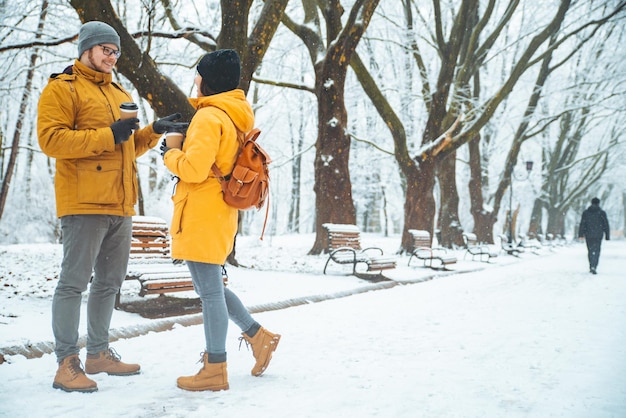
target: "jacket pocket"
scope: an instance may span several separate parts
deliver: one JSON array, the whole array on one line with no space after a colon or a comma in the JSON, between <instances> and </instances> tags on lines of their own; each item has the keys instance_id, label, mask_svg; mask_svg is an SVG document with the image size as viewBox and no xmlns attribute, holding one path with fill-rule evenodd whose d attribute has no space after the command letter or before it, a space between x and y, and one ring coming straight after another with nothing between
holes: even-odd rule
<instances>
[{"instance_id":1,"label":"jacket pocket","mask_svg":"<svg viewBox=\"0 0 626 418\"><path fill-rule=\"evenodd\" d=\"M122 175L122 162L115 160L79 160L77 166L77 198L80 203L107 204L122 204L124 196L124 191Z\"/></svg>"},{"instance_id":2,"label":"jacket pocket","mask_svg":"<svg viewBox=\"0 0 626 418\"><path fill-rule=\"evenodd\" d=\"M174 235L182 233L182 225L184 210L187 203L188 193L184 193L177 193L171 198L174 204L174 208L172 220L172 224L170 228L170 232Z\"/></svg>"}]
</instances>

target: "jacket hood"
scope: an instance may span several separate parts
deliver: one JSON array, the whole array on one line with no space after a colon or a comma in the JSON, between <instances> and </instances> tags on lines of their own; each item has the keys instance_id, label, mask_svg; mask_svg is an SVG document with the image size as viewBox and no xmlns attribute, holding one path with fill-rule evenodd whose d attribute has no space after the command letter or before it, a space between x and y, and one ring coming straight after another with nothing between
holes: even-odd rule
<instances>
[{"instance_id":1,"label":"jacket hood","mask_svg":"<svg viewBox=\"0 0 626 418\"><path fill-rule=\"evenodd\" d=\"M196 98L190 98L189 100L192 105L197 110L207 107L216 107L227 113L237 128L243 132L249 132L254 126L254 114L252 109L244 94L243 90L239 89L229 91L213 95Z\"/></svg>"}]
</instances>

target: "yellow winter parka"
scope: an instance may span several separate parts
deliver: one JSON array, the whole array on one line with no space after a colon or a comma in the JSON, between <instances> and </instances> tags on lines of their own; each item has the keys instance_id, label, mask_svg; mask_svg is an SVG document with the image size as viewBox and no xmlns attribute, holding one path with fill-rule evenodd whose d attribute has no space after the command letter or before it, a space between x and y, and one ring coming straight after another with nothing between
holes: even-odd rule
<instances>
[{"instance_id":1,"label":"yellow winter parka","mask_svg":"<svg viewBox=\"0 0 626 418\"><path fill-rule=\"evenodd\" d=\"M254 113L242 90L238 89L222 93L190 100L197 111L191 121L181 150L173 149L166 152L164 156L165 165L179 180L173 197L174 211L170 230L172 237L172 258L214 264L223 264L232 250L234 238L237 230L238 210L229 206L224 202L221 187L211 168L215 161L221 173L231 173L239 146L235 124L241 132L249 132L254 127Z\"/></svg>"},{"instance_id":2,"label":"yellow winter parka","mask_svg":"<svg viewBox=\"0 0 626 418\"><path fill-rule=\"evenodd\" d=\"M79 214L101 214L123 216L135 215L134 207L138 196L136 159L158 143L160 135L153 132L151 125L137 131L124 143L115 145L111 124L120 118L119 106L123 102L133 101L132 96L116 83L112 82L112 75L93 70L76 60L64 73L52 75L42 93L38 105L38 141L43 152L56 160L55 188L58 217Z\"/></svg>"}]
</instances>

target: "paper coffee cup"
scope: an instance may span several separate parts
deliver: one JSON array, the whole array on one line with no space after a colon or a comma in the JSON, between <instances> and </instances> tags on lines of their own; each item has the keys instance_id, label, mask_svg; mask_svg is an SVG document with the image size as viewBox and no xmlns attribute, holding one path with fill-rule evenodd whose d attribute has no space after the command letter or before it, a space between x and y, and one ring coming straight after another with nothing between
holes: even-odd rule
<instances>
[{"instance_id":1,"label":"paper coffee cup","mask_svg":"<svg viewBox=\"0 0 626 418\"><path fill-rule=\"evenodd\" d=\"M130 102L125 102L120 105L120 119L123 119L136 118L138 113L138 108L137 104Z\"/></svg>"},{"instance_id":2,"label":"paper coffee cup","mask_svg":"<svg viewBox=\"0 0 626 418\"><path fill-rule=\"evenodd\" d=\"M182 145L183 139L184 137L182 133L176 132L167 132L165 135L166 146L169 148L173 148L182 149Z\"/></svg>"}]
</instances>

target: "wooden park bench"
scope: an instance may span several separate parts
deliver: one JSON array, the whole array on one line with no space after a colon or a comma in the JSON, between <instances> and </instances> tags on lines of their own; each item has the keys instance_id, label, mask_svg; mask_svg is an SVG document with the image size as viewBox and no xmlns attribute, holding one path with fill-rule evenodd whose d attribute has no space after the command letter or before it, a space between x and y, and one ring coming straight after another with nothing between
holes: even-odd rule
<instances>
[{"instance_id":1,"label":"wooden park bench","mask_svg":"<svg viewBox=\"0 0 626 418\"><path fill-rule=\"evenodd\" d=\"M413 249L407 265L410 266L411 262L414 257L423 261L423 266L435 269L447 269L448 265L456 263L457 259L455 255L448 253L447 249L440 247L432 247L430 232L423 230L410 229L408 231L412 238Z\"/></svg>"},{"instance_id":2,"label":"wooden park bench","mask_svg":"<svg viewBox=\"0 0 626 418\"><path fill-rule=\"evenodd\" d=\"M508 238L505 234L501 234L498 236L501 244L501 248L506 254L511 255L518 257L524 252L524 248L518 246L513 242L509 242Z\"/></svg>"},{"instance_id":3,"label":"wooden park bench","mask_svg":"<svg viewBox=\"0 0 626 418\"><path fill-rule=\"evenodd\" d=\"M554 251L554 250L557 245L557 244L554 239L554 235L549 233L547 235L541 234L537 234L537 239L541 245L545 248L549 249L550 251Z\"/></svg>"},{"instance_id":4,"label":"wooden park bench","mask_svg":"<svg viewBox=\"0 0 626 418\"><path fill-rule=\"evenodd\" d=\"M561 235L559 234L556 235L549 233L546 236L549 241L551 241L553 246L558 247L562 246L567 244L567 239Z\"/></svg>"},{"instance_id":5,"label":"wooden park bench","mask_svg":"<svg viewBox=\"0 0 626 418\"><path fill-rule=\"evenodd\" d=\"M545 247L538 238L531 238L524 234L519 234L520 243L517 245L525 250L529 250L535 254L540 254L540 251Z\"/></svg>"},{"instance_id":6,"label":"wooden park bench","mask_svg":"<svg viewBox=\"0 0 626 418\"><path fill-rule=\"evenodd\" d=\"M464 255L464 259L469 253L474 261L477 256L481 262L490 262L490 259L498 256L498 253L492 249L489 245L479 243L476 234L472 233L463 233L463 238L465 246L466 251Z\"/></svg>"},{"instance_id":7,"label":"wooden park bench","mask_svg":"<svg viewBox=\"0 0 626 418\"><path fill-rule=\"evenodd\" d=\"M126 280L137 280L140 284L139 295L162 294L174 292L189 291L194 289L191 276L184 263L174 263L170 255L170 237L167 224L163 219L157 217L135 216L133 218L130 257L127 271ZM116 307L120 307L120 294L118 293L116 301Z\"/></svg>"},{"instance_id":8,"label":"wooden park bench","mask_svg":"<svg viewBox=\"0 0 626 418\"><path fill-rule=\"evenodd\" d=\"M360 231L355 225L339 224L327 224L322 225L328 232L328 250L329 256L324 267L323 274L326 274L327 267L331 261L338 264L348 264L352 266L352 274L358 277L365 278L370 277L357 271L357 265L361 263L367 265L367 272L378 272L378 276L382 276L382 271L396 268L397 262L396 258L391 256L385 256L382 249L377 247L370 247L362 249L361 244Z\"/></svg>"}]
</instances>

